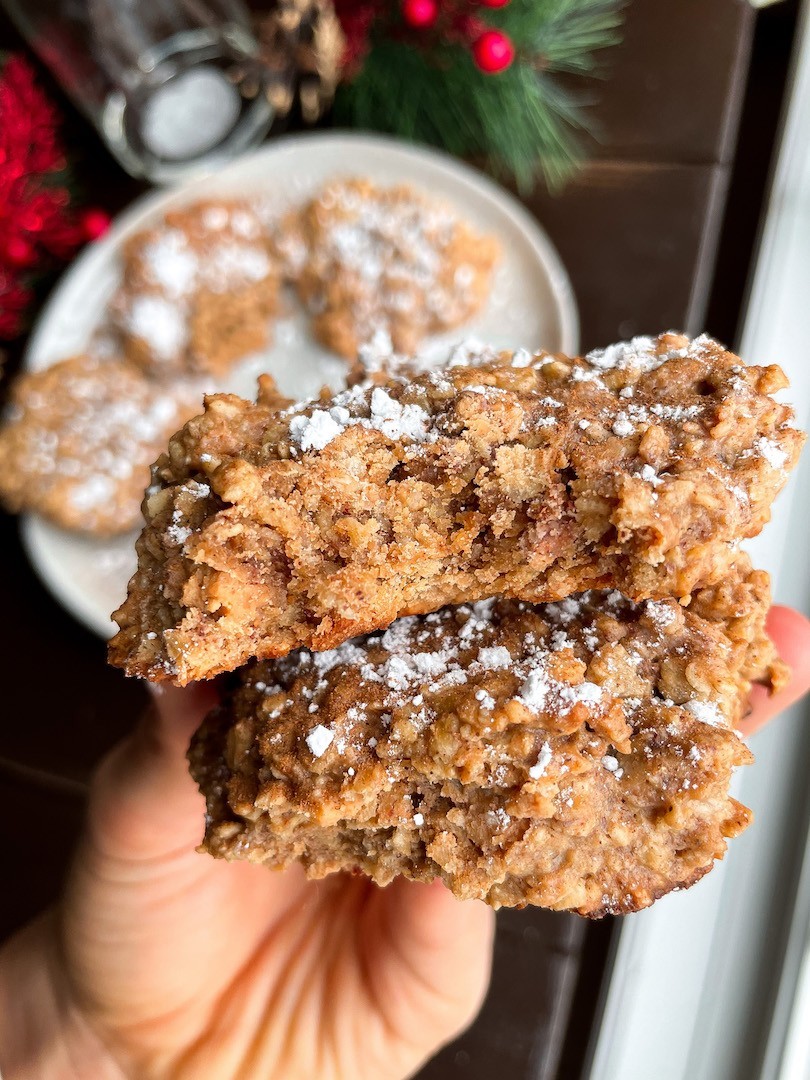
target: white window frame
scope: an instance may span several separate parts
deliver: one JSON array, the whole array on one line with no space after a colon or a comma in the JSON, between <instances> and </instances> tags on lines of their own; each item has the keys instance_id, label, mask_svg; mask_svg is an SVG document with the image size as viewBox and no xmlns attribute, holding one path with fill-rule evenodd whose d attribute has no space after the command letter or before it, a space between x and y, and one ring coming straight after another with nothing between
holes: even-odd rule
<instances>
[{"instance_id":1,"label":"white window frame","mask_svg":"<svg viewBox=\"0 0 810 1080\"><path fill-rule=\"evenodd\" d=\"M810 711L805 703L750 740L757 764L735 776L735 794L755 811L755 824L732 844L727 859L688 893L671 895L641 914L625 918L617 932L601 1018L593 1038L588 1077L593 1080L804 1080L810 1076L810 858L806 857L810 806ZM792 380L789 396L804 427L810 425L810 15L806 1L799 28L790 97L739 350L750 363L780 362ZM749 545L756 564L772 572L776 599L810 611L810 454L808 450L763 535Z\"/></svg>"}]
</instances>

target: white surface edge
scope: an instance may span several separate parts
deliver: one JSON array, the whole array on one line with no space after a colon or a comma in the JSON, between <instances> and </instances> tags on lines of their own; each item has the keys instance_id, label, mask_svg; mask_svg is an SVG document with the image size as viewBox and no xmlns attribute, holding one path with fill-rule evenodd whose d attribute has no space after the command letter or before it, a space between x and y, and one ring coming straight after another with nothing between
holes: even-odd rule
<instances>
[{"instance_id":1,"label":"white surface edge","mask_svg":"<svg viewBox=\"0 0 810 1080\"><path fill-rule=\"evenodd\" d=\"M778 1024L753 1046L751 1023L774 1003L760 998L756 979L766 962L772 934L785 928L768 926L768 915L780 883L789 888L791 867L784 862L787 839L806 788L806 766L797 753L806 742L806 705L797 707L751 741L758 763L738 776L737 795L757 812L754 826L732 844L726 860L689 893L664 899L647 912L623 919L589 1075L592 1080L736 1080L777 1076L772 1045ZM810 419L810 367L807 352L807 288L810 281L810 20L805 9L792 94L740 348L741 356L755 363L780 362L792 379L790 396L805 427ZM756 564L772 572L777 598L807 608L810 597L810 567L806 556L810 497L810 462L807 456L776 508L773 522L751 547ZM808 1030L810 1016L793 1014L793 1034ZM810 1062L804 1060L801 1072L785 1073L784 1080L810 1077Z\"/></svg>"}]
</instances>

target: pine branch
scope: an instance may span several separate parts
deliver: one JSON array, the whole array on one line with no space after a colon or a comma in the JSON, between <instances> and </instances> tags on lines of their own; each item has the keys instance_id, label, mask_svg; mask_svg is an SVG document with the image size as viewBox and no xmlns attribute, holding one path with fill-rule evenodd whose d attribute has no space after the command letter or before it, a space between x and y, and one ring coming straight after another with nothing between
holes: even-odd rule
<instances>
[{"instance_id":1,"label":"pine branch","mask_svg":"<svg viewBox=\"0 0 810 1080\"><path fill-rule=\"evenodd\" d=\"M490 22L510 35L519 47L534 52L545 60L550 71L589 74L597 70L599 51L620 41L621 12L624 2L615 0L521 0L502 8L493 10Z\"/></svg>"},{"instance_id":2,"label":"pine branch","mask_svg":"<svg viewBox=\"0 0 810 1080\"><path fill-rule=\"evenodd\" d=\"M594 74L598 67L597 51L618 41L623 0L513 0L505 8L487 10L487 23L509 35L518 50L518 59L508 70L496 75L483 74L475 66L466 48L441 42L426 50L381 34L375 37L361 73L353 82L341 88L336 101L336 120L360 128L384 131L440 147L457 156L481 157L496 174L513 176L520 190L530 190L541 173L551 189L558 189L583 158L583 149L578 134L587 128L583 106L554 77L555 73Z\"/></svg>"}]
</instances>

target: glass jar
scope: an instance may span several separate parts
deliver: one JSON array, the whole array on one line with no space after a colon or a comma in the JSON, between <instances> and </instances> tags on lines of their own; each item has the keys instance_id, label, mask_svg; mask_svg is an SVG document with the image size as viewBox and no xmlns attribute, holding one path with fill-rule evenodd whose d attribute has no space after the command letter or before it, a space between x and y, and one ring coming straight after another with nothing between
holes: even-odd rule
<instances>
[{"instance_id":1,"label":"glass jar","mask_svg":"<svg viewBox=\"0 0 810 1080\"><path fill-rule=\"evenodd\" d=\"M37 53L50 68L77 106L93 121L111 151L129 173L161 184L206 171L262 140L274 118L249 17L240 0L2 0L5 7Z\"/></svg>"}]
</instances>

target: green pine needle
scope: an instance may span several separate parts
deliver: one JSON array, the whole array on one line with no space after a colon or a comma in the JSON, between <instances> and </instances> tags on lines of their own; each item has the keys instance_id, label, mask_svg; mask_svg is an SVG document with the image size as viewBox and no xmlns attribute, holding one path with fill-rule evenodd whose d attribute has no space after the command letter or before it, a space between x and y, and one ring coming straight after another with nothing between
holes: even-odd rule
<instances>
[{"instance_id":1,"label":"green pine needle","mask_svg":"<svg viewBox=\"0 0 810 1080\"><path fill-rule=\"evenodd\" d=\"M439 146L454 155L482 159L494 173L513 177L520 191L531 190L540 174L552 190L560 188L582 159L582 144L578 134L587 127L582 104L553 76L557 73L592 76L597 70L597 51L618 41L623 0L512 0L506 7L486 10L487 24L508 34L518 50L518 59L504 72L490 76L478 70L463 46L440 44L429 53L404 41L377 34L360 75L339 90L336 102L336 120L354 127L393 133L407 139Z\"/></svg>"}]
</instances>

